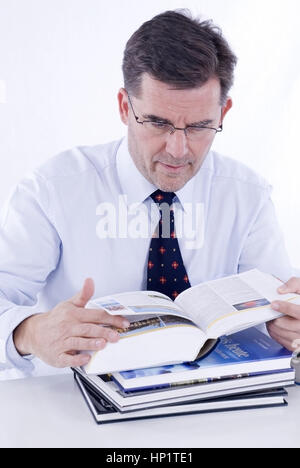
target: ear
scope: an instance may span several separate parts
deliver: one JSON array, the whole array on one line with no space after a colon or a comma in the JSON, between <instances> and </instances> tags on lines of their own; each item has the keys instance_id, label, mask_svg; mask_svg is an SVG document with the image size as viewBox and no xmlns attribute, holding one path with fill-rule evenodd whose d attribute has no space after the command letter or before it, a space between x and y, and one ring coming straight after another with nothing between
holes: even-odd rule
<instances>
[{"instance_id":1,"label":"ear","mask_svg":"<svg viewBox=\"0 0 300 468\"><path fill-rule=\"evenodd\" d=\"M233 106L233 102L231 97L228 97L226 103L224 107L223 105L222 112L222 118L221 123L223 122L225 117L228 112L232 107Z\"/></svg>"},{"instance_id":2,"label":"ear","mask_svg":"<svg viewBox=\"0 0 300 468\"><path fill-rule=\"evenodd\" d=\"M118 94L118 98L119 108L120 117L122 121L125 125L128 125L129 115L129 109L128 96L127 91L123 88L121 88Z\"/></svg>"}]
</instances>

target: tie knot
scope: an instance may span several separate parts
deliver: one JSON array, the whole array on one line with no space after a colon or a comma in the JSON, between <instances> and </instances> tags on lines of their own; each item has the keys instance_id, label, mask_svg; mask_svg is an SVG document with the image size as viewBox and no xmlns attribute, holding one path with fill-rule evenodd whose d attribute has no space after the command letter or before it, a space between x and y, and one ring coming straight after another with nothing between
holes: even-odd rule
<instances>
[{"instance_id":1,"label":"tie knot","mask_svg":"<svg viewBox=\"0 0 300 468\"><path fill-rule=\"evenodd\" d=\"M171 206L176 195L175 193L171 192L164 192L160 190L158 190L152 194L151 197L156 204L157 202L160 206L162 203L166 203L170 206Z\"/></svg>"}]
</instances>

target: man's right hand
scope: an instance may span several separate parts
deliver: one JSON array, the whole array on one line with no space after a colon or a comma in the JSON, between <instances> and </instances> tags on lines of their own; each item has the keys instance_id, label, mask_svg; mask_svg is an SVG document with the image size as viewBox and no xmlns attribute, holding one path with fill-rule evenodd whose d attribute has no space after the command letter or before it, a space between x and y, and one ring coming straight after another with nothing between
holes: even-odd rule
<instances>
[{"instance_id":1,"label":"man's right hand","mask_svg":"<svg viewBox=\"0 0 300 468\"><path fill-rule=\"evenodd\" d=\"M85 306L94 294L94 283L92 279L86 279L81 291L69 300L59 304L49 312L32 316L22 322L14 331L14 341L17 351L22 355L32 354L51 366L59 368L82 366L88 363L91 356L87 353L77 354L81 351L98 351L104 349L107 343L116 343L120 337L117 331L110 328L126 329L129 325L128 320L120 316L114 316L101 309L86 309Z\"/></svg>"}]
</instances>

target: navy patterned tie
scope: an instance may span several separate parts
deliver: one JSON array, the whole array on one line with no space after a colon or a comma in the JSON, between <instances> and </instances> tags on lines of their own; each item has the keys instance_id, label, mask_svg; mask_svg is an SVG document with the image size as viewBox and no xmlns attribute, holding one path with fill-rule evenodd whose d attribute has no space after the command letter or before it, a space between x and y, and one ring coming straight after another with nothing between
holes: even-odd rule
<instances>
[{"instance_id":1,"label":"navy patterned tie","mask_svg":"<svg viewBox=\"0 0 300 468\"><path fill-rule=\"evenodd\" d=\"M148 260L147 283L147 289L160 292L168 296L173 300L182 292L191 287L184 265L175 231L175 227L174 212L171 206L176 195L173 193L163 192L157 189L151 196L155 203L159 205L160 213L160 221L155 233L151 241Z\"/></svg>"}]
</instances>

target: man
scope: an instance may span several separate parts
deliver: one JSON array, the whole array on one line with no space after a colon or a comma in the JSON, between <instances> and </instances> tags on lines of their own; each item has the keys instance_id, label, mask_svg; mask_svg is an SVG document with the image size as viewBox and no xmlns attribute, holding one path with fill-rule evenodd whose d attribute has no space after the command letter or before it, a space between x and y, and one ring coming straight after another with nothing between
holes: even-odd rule
<instances>
[{"instance_id":1,"label":"man","mask_svg":"<svg viewBox=\"0 0 300 468\"><path fill-rule=\"evenodd\" d=\"M189 286L256 267L286 280L292 275L270 197L270 188L266 182L241 164L210 151L215 135L222 130L225 117L233 104L228 94L232 85L236 58L219 30L212 23L194 20L184 13L171 11L160 15L143 25L131 38L126 47L123 66L125 86L119 91L118 98L121 119L128 128L128 137L118 142L94 147L77 148L53 158L20 183L12 195L3 213L0 237L0 315L3 369L16 369L20 375L33 375L49 373L55 368L84 365L91 358L85 351L102 350L107 344L118 342L119 336L115 329L127 327L129 323L121 316L112 316L103 311L84 308L92 296L105 296L120 292L148 289L164 291L173 298ZM193 240L188 229L177 235L181 222L191 208L200 208ZM154 229L163 223L161 201L168 200L171 235L166 236ZM146 236L144 228L148 223L150 227ZM109 211L110 216L102 218Z\"/></svg>"}]
</instances>

